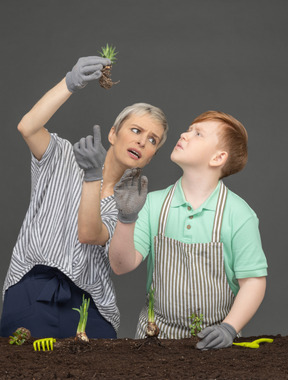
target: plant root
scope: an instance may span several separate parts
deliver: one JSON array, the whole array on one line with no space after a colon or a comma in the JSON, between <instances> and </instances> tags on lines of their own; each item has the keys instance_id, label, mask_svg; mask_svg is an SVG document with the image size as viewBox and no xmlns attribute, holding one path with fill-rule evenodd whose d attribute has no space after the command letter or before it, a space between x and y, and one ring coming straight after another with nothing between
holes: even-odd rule
<instances>
[{"instance_id":1,"label":"plant root","mask_svg":"<svg viewBox=\"0 0 288 380\"><path fill-rule=\"evenodd\" d=\"M82 340L74 339L74 341L73 342L69 342L69 351L74 354L76 354L80 352L85 352L90 351L92 350L92 346L91 346L90 342L86 342Z\"/></svg>"},{"instance_id":2,"label":"plant root","mask_svg":"<svg viewBox=\"0 0 288 380\"><path fill-rule=\"evenodd\" d=\"M106 66L102 69L102 75L99 79L99 83L102 88L109 89L114 85L119 83L121 81L114 82L112 81L111 76L111 72L112 66L110 65Z\"/></svg>"},{"instance_id":3,"label":"plant root","mask_svg":"<svg viewBox=\"0 0 288 380\"><path fill-rule=\"evenodd\" d=\"M159 338L156 336L147 336L141 343L136 346L137 349L139 349L143 347L144 346L158 345L159 346L164 347L161 342Z\"/></svg>"}]
</instances>

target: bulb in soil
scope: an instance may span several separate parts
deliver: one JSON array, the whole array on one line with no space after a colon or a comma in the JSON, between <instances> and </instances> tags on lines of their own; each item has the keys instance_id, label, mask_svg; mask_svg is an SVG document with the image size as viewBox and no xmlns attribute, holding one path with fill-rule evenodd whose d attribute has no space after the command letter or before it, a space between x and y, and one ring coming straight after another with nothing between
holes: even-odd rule
<instances>
[{"instance_id":1,"label":"bulb in soil","mask_svg":"<svg viewBox=\"0 0 288 380\"><path fill-rule=\"evenodd\" d=\"M79 341L87 343L89 342L89 338L87 336L85 332L79 332L81 333L77 333L76 336L76 341Z\"/></svg>"},{"instance_id":2,"label":"bulb in soil","mask_svg":"<svg viewBox=\"0 0 288 380\"><path fill-rule=\"evenodd\" d=\"M149 337L157 337L159 333L159 329L155 322L148 322L148 325L146 329L146 335Z\"/></svg>"}]
</instances>

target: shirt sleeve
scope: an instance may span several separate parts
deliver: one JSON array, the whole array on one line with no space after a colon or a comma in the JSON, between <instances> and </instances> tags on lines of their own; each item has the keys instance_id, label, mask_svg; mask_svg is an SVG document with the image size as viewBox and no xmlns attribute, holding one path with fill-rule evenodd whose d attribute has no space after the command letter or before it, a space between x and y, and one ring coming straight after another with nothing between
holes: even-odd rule
<instances>
[{"instance_id":1,"label":"shirt sleeve","mask_svg":"<svg viewBox=\"0 0 288 380\"><path fill-rule=\"evenodd\" d=\"M109 235L109 240L108 238L107 244L109 243L114 233L116 226L118 218L118 212L116 206L115 200L114 199L105 203L105 204L101 209L101 218L103 223L106 227L108 231Z\"/></svg>"},{"instance_id":2,"label":"shirt sleeve","mask_svg":"<svg viewBox=\"0 0 288 380\"><path fill-rule=\"evenodd\" d=\"M148 193L146 201L143 207L139 213L138 219L137 219L134 232L134 239L135 249L142 255L144 260L149 254L151 249L151 237L150 214L150 198Z\"/></svg>"},{"instance_id":3,"label":"shirt sleeve","mask_svg":"<svg viewBox=\"0 0 288 380\"><path fill-rule=\"evenodd\" d=\"M259 222L256 214L252 215L243 223L239 227L234 233L232 239L232 249L234 260L234 267L235 277L238 279L242 278L257 277L267 276L267 261L262 248L261 239L259 229Z\"/></svg>"},{"instance_id":4,"label":"shirt sleeve","mask_svg":"<svg viewBox=\"0 0 288 380\"><path fill-rule=\"evenodd\" d=\"M51 138L47 148L44 154L40 160L37 160L35 156L31 153L31 197L38 183L39 178L41 173L50 164L56 150L57 142L57 135L55 134L50 134Z\"/></svg>"}]
</instances>

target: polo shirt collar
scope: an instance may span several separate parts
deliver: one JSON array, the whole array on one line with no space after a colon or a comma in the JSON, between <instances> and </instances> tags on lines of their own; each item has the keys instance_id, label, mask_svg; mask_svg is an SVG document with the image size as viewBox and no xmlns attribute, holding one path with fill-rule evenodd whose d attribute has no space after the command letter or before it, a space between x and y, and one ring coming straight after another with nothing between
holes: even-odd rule
<instances>
[{"instance_id":1,"label":"polo shirt collar","mask_svg":"<svg viewBox=\"0 0 288 380\"><path fill-rule=\"evenodd\" d=\"M193 207L186 201L182 186L182 177L181 177L178 182L171 202L171 206L169 206L175 208L185 205L183 206L188 206ZM216 210L217 203L219 191L220 189L221 180L219 180L217 185L215 189L205 202L196 210L193 211L201 212L204 209L214 211Z\"/></svg>"}]
</instances>

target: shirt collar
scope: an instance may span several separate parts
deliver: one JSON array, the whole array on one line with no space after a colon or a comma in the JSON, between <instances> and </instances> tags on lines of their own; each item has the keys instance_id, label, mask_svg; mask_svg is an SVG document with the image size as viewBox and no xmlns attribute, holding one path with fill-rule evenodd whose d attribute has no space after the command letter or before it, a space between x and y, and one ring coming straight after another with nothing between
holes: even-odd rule
<instances>
[{"instance_id":1,"label":"shirt collar","mask_svg":"<svg viewBox=\"0 0 288 380\"><path fill-rule=\"evenodd\" d=\"M182 186L182 176L177 183L173 198L171 203L171 207L175 208L185 205L183 206L188 206L193 207L186 201ZM197 209L192 211L194 211L201 212L203 209L215 211L216 209L219 191L220 189L221 180L219 180L217 185L215 189L205 202Z\"/></svg>"}]
</instances>

